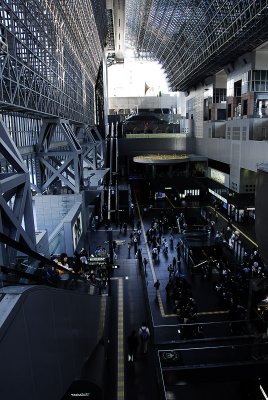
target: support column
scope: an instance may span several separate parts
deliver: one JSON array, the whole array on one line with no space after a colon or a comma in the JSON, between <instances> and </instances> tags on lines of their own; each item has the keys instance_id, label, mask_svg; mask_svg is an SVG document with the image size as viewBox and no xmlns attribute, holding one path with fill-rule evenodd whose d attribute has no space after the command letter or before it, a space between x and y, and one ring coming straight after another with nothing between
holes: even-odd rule
<instances>
[{"instance_id":1,"label":"support column","mask_svg":"<svg viewBox=\"0 0 268 400\"><path fill-rule=\"evenodd\" d=\"M49 191L55 182L59 180L74 193L79 193L80 189L83 184L82 155L82 149L78 140L68 121L57 118L50 120L44 120L41 130L37 147L37 166L38 186L41 192ZM55 132L60 132L62 136L62 140L60 141L55 139Z\"/></svg>"},{"instance_id":2,"label":"support column","mask_svg":"<svg viewBox=\"0 0 268 400\"><path fill-rule=\"evenodd\" d=\"M0 198L0 232L8 236L12 239L29 247L35 251L35 232L30 181L28 169L2 120L0 120L0 153L4 158L11 172L0 173L0 183L1 187ZM0 262L13 262L7 255L7 250L4 245L0 247Z\"/></svg>"}]
</instances>

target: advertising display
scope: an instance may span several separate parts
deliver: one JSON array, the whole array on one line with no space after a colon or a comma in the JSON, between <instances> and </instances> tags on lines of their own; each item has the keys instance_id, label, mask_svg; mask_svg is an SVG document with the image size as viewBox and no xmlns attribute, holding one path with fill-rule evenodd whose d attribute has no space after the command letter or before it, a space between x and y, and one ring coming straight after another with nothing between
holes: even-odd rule
<instances>
[{"instance_id":1,"label":"advertising display","mask_svg":"<svg viewBox=\"0 0 268 400\"><path fill-rule=\"evenodd\" d=\"M222 172L212 168L208 168L208 177L213 180L219 183L228 188L229 188L229 175L226 174Z\"/></svg>"}]
</instances>

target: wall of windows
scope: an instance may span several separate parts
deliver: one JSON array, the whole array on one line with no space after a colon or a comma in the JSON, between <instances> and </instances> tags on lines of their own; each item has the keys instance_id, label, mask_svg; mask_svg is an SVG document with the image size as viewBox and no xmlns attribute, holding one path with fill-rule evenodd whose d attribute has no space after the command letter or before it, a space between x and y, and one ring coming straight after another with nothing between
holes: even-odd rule
<instances>
[{"instance_id":1,"label":"wall of windows","mask_svg":"<svg viewBox=\"0 0 268 400\"><path fill-rule=\"evenodd\" d=\"M249 72L250 75L251 91L258 92L268 92L268 71L266 70L254 70Z\"/></svg>"},{"instance_id":2,"label":"wall of windows","mask_svg":"<svg viewBox=\"0 0 268 400\"><path fill-rule=\"evenodd\" d=\"M227 90L226 88L215 88L213 94L213 103L219 103L226 102Z\"/></svg>"},{"instance_id":3,"label":"wall of windows","mask_svg":"<svg viewBox=\"0 0 268 400\"><path fill-rule=\"evenodd\" d=\"M11 137L15 143L19 147L32 146L36 145L40 131L41 123L41 119L34 118L29 116L24 116L17 114L4 113L2 116L4 122L8 130Z\"/></svg>"}]
</instances>

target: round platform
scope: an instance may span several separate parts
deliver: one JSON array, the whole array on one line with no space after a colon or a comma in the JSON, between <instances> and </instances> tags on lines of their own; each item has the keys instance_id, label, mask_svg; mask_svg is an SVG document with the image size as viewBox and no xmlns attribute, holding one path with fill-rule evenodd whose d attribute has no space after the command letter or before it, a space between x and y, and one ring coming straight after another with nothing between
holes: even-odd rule
<instances>
[{"instance_id":1,"label":"round platform","mask_svg":"<svg viewBox=\"0 0 268 400\"><path fill-rule=\"evenodd\" d=\"M141 155L133 157L133 161L137 163L148 164L174 164L187 162L190 160L190 156L186 154L149 154L147 155Z\"/></svg>"}]
</instances>

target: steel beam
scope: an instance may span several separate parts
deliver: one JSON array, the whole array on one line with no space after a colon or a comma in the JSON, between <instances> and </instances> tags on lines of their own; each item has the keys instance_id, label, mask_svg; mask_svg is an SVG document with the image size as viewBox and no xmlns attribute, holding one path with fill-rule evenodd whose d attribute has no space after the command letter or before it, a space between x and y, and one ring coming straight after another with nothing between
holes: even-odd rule
<instances>
[{"instance_id":1,"label":"steel beam","mask_svg":"<svg viewBox=\"0 0 268 400\"><path fill-rule=\"evenodd\" d=\"M35 250L35 233L30 184L29 175L26 165L21 156L4 123L0 119L0 154L4 157L9 168L14 172L6 173L0 173L0 232L4 233L19 243L22 243ZM6 249L2 246L0 251L1 253L0 259L4 260L5 256L3 253Z\"/></svg>"},{"instance_id":2,"label":"steel beam","mask_svg":"<svg viewBox=\"0 0 268 400\"><path fill-rule=\"evenodd\" d=\"M126 40L135 49L138 57L150 60L157 60L162 66L166 73L170 88L174 91L184 91L209 76L222 69L225 65L234 61L239 56L254 49L263 43L267 41L268 29L267 19L268 15L268 0L233 0L201 0L197 1L187 0L126 0Z\"/></svg>"},{"instance_id":3,"label":"steel beam","mask_svg":"<svg viewBox=\"0 0 268 400\"><path fill-rule=\"evenodd\" d=\"M44 118L38 143L36 147L37 149L36 157L37 161L38 179L38 186L41 192L49 191L52 186L58 179L74 193L79 193L83 182L82 167L82 149L80 144L72 127L67 120L58 119L52 120L45 120ZM57 132L61 135L62 141L58 143Z\"/></svg>"}]
</instances>

